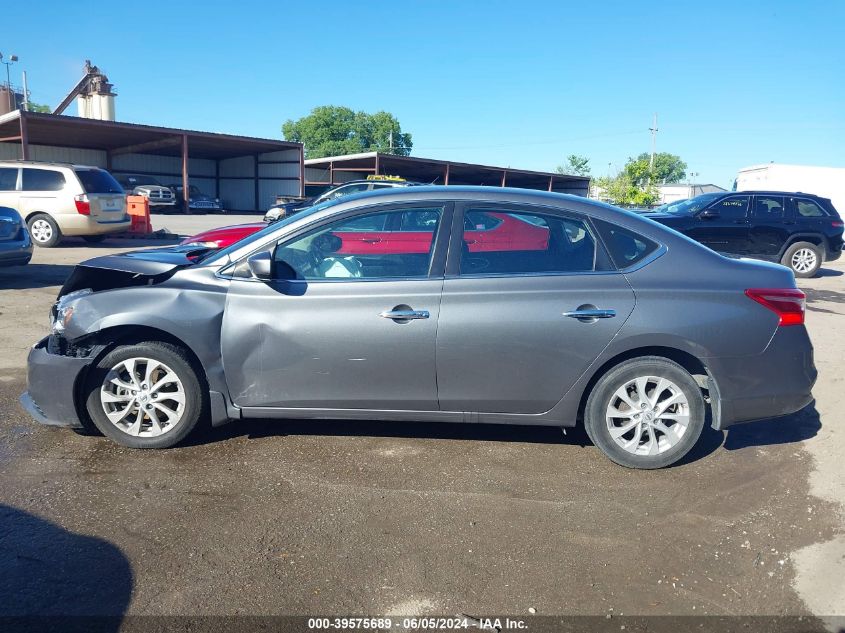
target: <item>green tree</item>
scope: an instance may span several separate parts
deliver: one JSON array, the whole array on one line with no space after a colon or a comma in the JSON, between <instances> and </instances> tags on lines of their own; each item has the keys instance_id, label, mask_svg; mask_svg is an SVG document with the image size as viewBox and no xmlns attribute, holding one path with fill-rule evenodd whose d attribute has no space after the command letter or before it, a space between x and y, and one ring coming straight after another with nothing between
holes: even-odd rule
<instances>
[{"instance_id":1,"label":"green tree","mask_svg":"<svg viewBox=\"0 0 845 633\"><path fill-rule=\"evenodd\" d=\"M601 177L594 180L593 185L596 197L616 205L646 207L658 202L659 194L655 186L647 182L642 186L633 181L630 175L624 171L614 177Z\"/></svg>"},{"instance_id":2,"label":"green tree","mask_svg":"<svg viewBox=\"0 0 845 633\"><path fill-rule=\"evenodd\" d=\"M629 158L623 170L634 183L641 187L650 182L656 184L669 184L681 182L686 176L687 164L679 156L665 152L655 153L653 172L650 166L650 154L645 152L634 158Z\"/></svg>"},{"instance_id":3,"label":"green tree","mask_svg":"<svg viewBox=\"0 0 845 633\"><path fill-rule=\"evenodd\" d=\"M28 111L32 112L47 113L52 113L52 107L45 105L35 103L31 101L28 104Z\"/></svg>"},{"instance_id":4,"label":"green tree","mask_svg":"<svg viewBox=\"0 0 845 633\"><path fill-rule=\"evenodd\" d=\"M362 111L356 112L349 108L341 106L320 106L313 109L310 114L297 120L288 120L283 124L282 129L285 139L304 143L306 158L316 158L372 151L408 156L413 146L411 134L402 132L400 123L392 114L382 111L371 114Z\"/></svg>"},{"instance_id":5,"label":"green tree","mask_svg":"<svg viewBox=\"0 0 845 633\"><path fill-rule=\"evenodd\" d=\"M580 155L570 154L567 158L565 163L557 167L556 171L561 174L569 175L586 176L590 175L591 170L589 164L589 158Z\"/></svg>"}]
</instances>

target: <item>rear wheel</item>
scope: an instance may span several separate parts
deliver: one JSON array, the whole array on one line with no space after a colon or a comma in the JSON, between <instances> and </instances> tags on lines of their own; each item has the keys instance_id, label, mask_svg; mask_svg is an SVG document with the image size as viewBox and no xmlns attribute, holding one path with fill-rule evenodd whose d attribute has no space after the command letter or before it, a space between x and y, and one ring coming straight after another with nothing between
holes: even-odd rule
<instances>
[{"instance_id":1,"label":"rear wheel","mask_svg":"<svg viewBox=\"0 0 845 633\"><path fill-rule=\"evenodd\" d=\"M199 380L184 351L176 346L160 342L145 342L137 344L118 347L104 357L90 373L87 383L86 407L92 421L101 432L123 446L134 448L169 448L184 439L195 427L204 408L204 398Z\"/></svg>"},{"instance_id":2,"label":"rear wheel","mask_svg":"<svg viewBox=\"0 0 845 633\"><path fill-rule=\"evenodd\" d=\"M53 218L46 214L41 213L33 216L27 222L29 232L32 239L35 244L41 247L50 248L56 246L61 240L62 234L57 224Z\"/></svg>"},{"instance_id":3,"label":"rear wheel","mask_svg":"<svg viewBox=\"0 0 845 633\"><path fill-rule=\"evenodd\" d=\"M789 247L782 258L781 263L791 269L796 277L803 278L809 278L815 276L821 266L823 258L823 254L821 248L814 244L807 242L797 242Z\"/></svg>"},{"instance_id":4,"label":"rear wheel","mask_svg":"<svg viewBox=\"0 0 845 633\"><path fill-rule=\"evenodd\" d=\"M696 443L704 426L706 409L701 390L691 375L677 363L661 357L642 357L626 361L611 370L597 382L589 396L585 410L585 427L590 438L613 462L630 468L653 469L667 466L681 459Z\"/></svg>"}]
</instances>

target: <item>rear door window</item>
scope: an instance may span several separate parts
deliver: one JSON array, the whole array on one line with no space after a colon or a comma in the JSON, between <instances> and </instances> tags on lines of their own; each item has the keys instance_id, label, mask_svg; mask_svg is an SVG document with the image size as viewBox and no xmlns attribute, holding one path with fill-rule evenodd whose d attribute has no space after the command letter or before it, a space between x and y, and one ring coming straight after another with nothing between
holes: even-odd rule
<instances>
[{"instance_id":1,"label":"rear door window","mask_svg":"<svg viewBox=\"0 0 845 633\"><path fill-rule=\"evenodd\" d=\"M0 168L0 191L15 191L17 184L18 168Z\"/></svg>"},{"instance_id":2,"label":"rear door window","mask_svg":"<svg viewBox=\"0 0 845 633\"><path fill-rule=\"evenodd\" d=\"M781 220L784 216L784 198L781 196L756 196L753 213L754 218L760 220Z\"/></svg>"},{"instance_id":3,"label":"rear door window","mask_svg":"<svg viewBox=\"0 0 845 633\"><path fill-rule=\"evenodd\" d=\"M749 196L731 196L718 201L706 209L712 211L718 212L720 217L724 219L743 219L747 217L749 204Z\"/></svg>"},{"instance_id":4,"label":"rear door window","mask_svg":"<svg viewBox=\"0 0 845 633\"><path fill-rule=\"evenodd\" d=\"M22 191L36 191L40 192L49 191L61 191L65 186L65 176L60 172L51 170L24 168L22 171Z\"/></svg>"},{"instance_id":5,"label":"rear door window","mask_svg":"<svg viewBox=\"0 0 845 633\"><path fill-rule=\"evenodd\" d=\"M106 171L98 169L80 169L74 171L82 184L84 191L89 194L120 194L124 193L123 189L119 183Z\"/></svg>"},{"instance_id":6,"label":"rear door window","mask_svg":"<svg viewBox=\"0 0 845 633\"><path fill-rule=\"evenodd\" d=\"M544 214L516 212L509 210L470 210L465 214L462 251L460 261L460 275L495 275L550 274L588 272L596 270L597 250L596 241L586 220Z\"/></svg>"},{"instance_id":7,"label":"rear door window","mask_svg":"<svg viewBox=\"0 0 845 633\"><path fill-rule=\"evenodd\" d=\"M817 203L809 199L799 198L795 198L794 202L797 215L810 218L815 217L825 217L827 214Z\"/></svg>"}]
</instances>

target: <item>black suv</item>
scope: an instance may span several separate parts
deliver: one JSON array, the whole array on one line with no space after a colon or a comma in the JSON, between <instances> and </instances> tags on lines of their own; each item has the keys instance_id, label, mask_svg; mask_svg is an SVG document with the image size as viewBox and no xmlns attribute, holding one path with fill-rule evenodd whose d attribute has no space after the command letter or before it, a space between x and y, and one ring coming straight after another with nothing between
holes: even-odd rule
<instances>
[{"instance_id":1,"label":"black suv","mask_svg":"<svg viewBox=\"0 0 845 633\"><path fill-rule=\"evenodd\" d=\"M838 259L843 248L843 222L830 200L810 194L754 191L739 192L709 193L690 199L664 205L645 215L688 236L718 252L778 262L790 268L797 277L813 277L823 262Z\"/></svg>"}]
</instances>

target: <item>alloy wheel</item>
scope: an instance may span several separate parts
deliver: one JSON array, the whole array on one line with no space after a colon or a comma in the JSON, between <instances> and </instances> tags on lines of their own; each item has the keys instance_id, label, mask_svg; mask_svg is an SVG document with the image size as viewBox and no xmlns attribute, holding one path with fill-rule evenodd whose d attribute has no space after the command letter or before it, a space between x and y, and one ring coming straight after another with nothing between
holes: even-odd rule
<instances>
[{"instance_id":1,"label":"alloy wheel","mask_svg":"<svg viewBox=\"0 0 845 633\"><path fill-rule=\"evenodd\" d=\"M817 265L817 255L811 248L802 248L795 251L792 256L791 263L793 270L800 273L806 273L812 270Z\"/></svg>"},{"instance_id":2,"label":"alloy wheel","mask_svg":"<svg viewBox=\"0 0 845 633\"><path fill-rule=\"evenodd\" d=\"M613 393L607 406L605 416L608 430L615 443L630 454L652 456L664 453L679 443L689 427L690 419L690 407L687 395L673 382L663 377L651 376L641 376L628 381Z\"/></svg>"},{"instance_id":3,"label":"alloy wheel","mask_svg":"<svg viewBox=\"0 0 845 633\"><path fill-rule=\"evenodd\" d=\"M185 388L180 378L170 367L154 359L139 357L122 361L110 369L103 381L100 391L100 401L106 416L113 425L126 434L136 437L157 437L169 432L176 427L184 414L186 401Z\"/></svg>"}]
</instances>

